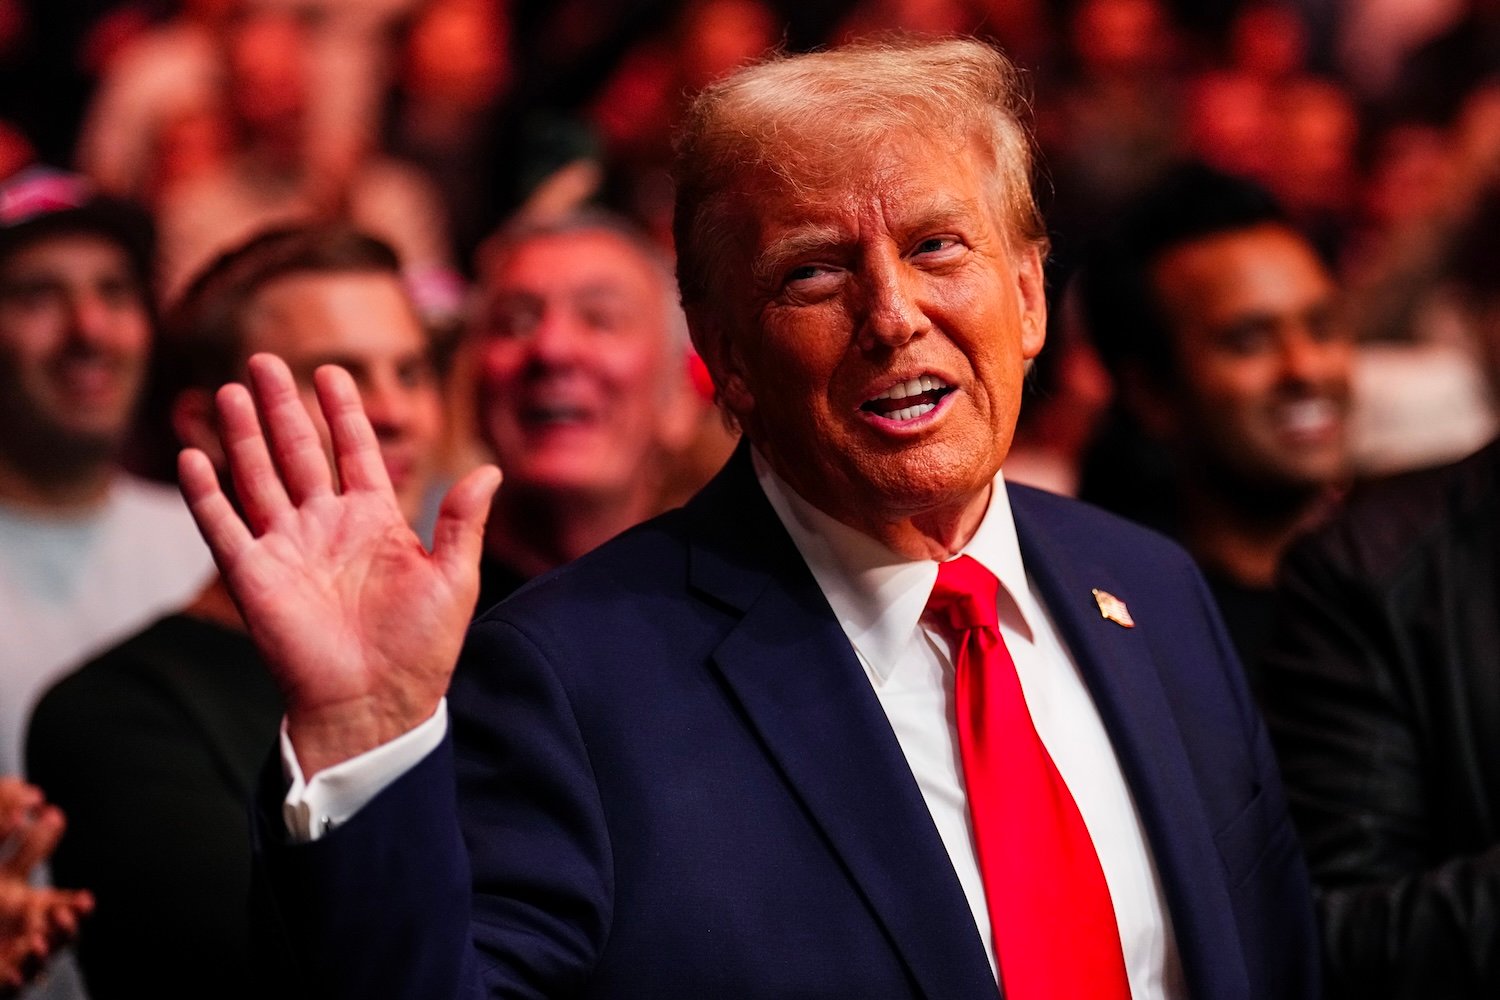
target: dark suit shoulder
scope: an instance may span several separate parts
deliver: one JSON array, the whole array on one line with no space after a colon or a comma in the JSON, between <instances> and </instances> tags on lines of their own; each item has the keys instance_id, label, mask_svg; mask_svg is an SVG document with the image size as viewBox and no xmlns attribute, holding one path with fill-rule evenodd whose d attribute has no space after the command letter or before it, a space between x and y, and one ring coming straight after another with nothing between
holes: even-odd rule
<instances>
[{"instance_id":1,"label":"dark suit shoulder","mask_svg":"<svg viewBox=\"0 0 1500 1000\"><path fill-rule=\"evenodd\" d=\"M1500 440L1456 463L1363 484L1352 492L1340 514L1295 546L1288 558L1289 571L1313 561L1381 589L1405 577L1437 548L1474 541L1491 531L1500 477Z\"/></svg>"}]
</instances>

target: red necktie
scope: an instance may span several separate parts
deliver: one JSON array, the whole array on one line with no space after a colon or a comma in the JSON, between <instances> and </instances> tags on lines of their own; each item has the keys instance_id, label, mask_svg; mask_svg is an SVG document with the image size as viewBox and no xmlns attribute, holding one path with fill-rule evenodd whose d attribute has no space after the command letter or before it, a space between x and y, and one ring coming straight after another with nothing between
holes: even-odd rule
<instances>
[{"instance_id":1,"label":"red necktie","mask_svg":"<svg viewBox=\"0 0 1500 1000\"><path fill-rule=\"evenodd\" d=\"M1129 1000L1130 993L1113 906L1095 849L1075 802L1036 731L1010 655L998 630L998 580L970 557L964 556L942 563L926 610L954 641L958 737L976 849L1002 983L1007 1000Z\"/></svg>"}]
</instances>

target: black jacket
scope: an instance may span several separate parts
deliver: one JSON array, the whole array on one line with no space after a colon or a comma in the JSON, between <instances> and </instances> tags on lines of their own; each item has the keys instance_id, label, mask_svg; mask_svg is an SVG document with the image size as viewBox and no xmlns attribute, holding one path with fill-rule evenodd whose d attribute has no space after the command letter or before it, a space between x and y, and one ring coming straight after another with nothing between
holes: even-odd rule
<instances>
[{"instance_id":1,"label":"black jacket","mask_svg":"<svg viewBox=\"0 0 1500 1000\"><path fill-rule=\"evenodd\" d=\"M1500 997L1500 442L1451 467L1402 477L1355 494L1343 516L1293 550L1283 571L1281 621L1264 663L1263 704L1319 895L1331 981L1339 996L1421 998Z\"/></svg>"}]
</instances>

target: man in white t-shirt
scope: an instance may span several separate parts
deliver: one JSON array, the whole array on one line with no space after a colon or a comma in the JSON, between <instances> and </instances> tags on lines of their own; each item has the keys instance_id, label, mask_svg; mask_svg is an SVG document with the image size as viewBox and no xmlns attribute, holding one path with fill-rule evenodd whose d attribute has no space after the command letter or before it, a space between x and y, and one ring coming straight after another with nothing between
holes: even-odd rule
<instances>
[{"instance_id":1,"label":"man in white t-shirt","mask_svg":"<svg viewBox=\"0 0 1500 1000\"><path fill-rule=\"evenodd\" d=\"M0 635L0 775L18 773L26 717L41 691L75 663L133 631L161 611L180 605L202 586L212 565L175 492L125 475L118 461L142 390L152 331L149 299L150 226L129 206L95 197L80 178L33 168L0 185Z\"/></svg>"}]
</instances>

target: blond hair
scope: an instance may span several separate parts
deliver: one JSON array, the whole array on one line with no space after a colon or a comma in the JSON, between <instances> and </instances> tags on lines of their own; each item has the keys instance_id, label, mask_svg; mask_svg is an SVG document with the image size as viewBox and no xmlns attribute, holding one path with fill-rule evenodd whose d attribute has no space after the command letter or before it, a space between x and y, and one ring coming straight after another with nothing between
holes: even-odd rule
<instances>
[{"instance_id":1,"label":"blond hair","mask_svg":"<svg viewBox=\"0 0 1500 1000\"><path fill-rule=\"evenodd\" d=\"M995 48L973 39L923 40L887 39L804 55L780 55L736 73L702 92L689 108L677 140L675 235L678 253L678 280L684 305L692 306L728 288L723 273L733 235L729 228L737 187L751 170L770 170L791 186L829 170L857 154L870 151L891 134L912 133L951 141L954 149L978 149L990 154L989 174L995 206L1017 244L1045 248L1046 233L1031 187L1032 139L1025 123L1030 111L1015 66Z\"/></svg>"}]
</instances>

